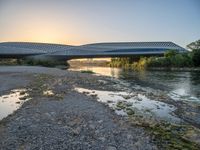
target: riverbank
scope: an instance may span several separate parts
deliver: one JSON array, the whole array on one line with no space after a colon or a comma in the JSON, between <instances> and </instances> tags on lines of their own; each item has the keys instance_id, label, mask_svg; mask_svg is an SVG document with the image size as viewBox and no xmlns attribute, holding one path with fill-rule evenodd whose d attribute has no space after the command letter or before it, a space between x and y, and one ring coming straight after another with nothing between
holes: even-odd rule
<instances>
[{"instance_id":1,"label":"riverbank","mask_svg":"<svg viewBox=\"0 0 200 150\"><path fill-rule=\"evenodd\" d=\"M199 70L200 64L200 51L197 47L197 49L193 49L192 51L189 51L182 53L175 50L169 50L165 52L163 57L132 57L116 58L112 58L110 64L108 64L112 67L121 67L129 69L138 70L142 70L154 68L159 68L157 69L164 68L166 71L166 69L185 70L197 70L195 69Z\"/></svg>"},{"instance_id":2,"label":"riverbank","mask_svg":"<svg viewBox=\"0 0 200 150\"><path fill-rule=\"evenodd\" d=\"M74 90L74 86L95 89L100 89L113 90L113 86L110 84L101 82L101 80L107 80L102 77L93 76L93 75L69 71L63 71L55 68L33 67L24 67L0 67L0 73L1 77L0 84L4 86L0 87L1 95L7 93L12 89L25 88L31 99L23 104L21 108L16 111L12 114L0 121L0 149L107 149L111 150L120 149L157 149L155 144L152 143L150 136L143 128L131 125L122 117L118 116L111 110L103 104L97 102L95 96L89 97L84 94L79 93ZM44 95L44 91L52 91L50 92L46 92Z\"/></svg>"},{"instance_id":3,"label":"riverbank","mask_svg":"<svg viewBox=\"0 0 200 150\"><path fill-rule=\"evenodd\" d=\"M136 87L131 91L127 88L126 84L119 80L108 77L71 71L61 70L54 68L18 66L13 67L0 67L0 85L1 83L0 91L1 95L7 94L11 90L24 88L31 99L25 102L22 107L7 117L0 121L0 149L80 149L165 149L199 149L198 143L200 143L199 130L199 104L193 105L180 101L175 101L168 96L163 92L159 90L147 90ZM166 115L175 118L181 119L180 123L174 123L163 120ZM131 106L143 106L147 105L151 107L147 109L142 109L143 114L138 114L136 109ZM161 115L161 119L157 116L149 116L145 114L151 114L152 110Z\"/></svg>"}]
</instances>

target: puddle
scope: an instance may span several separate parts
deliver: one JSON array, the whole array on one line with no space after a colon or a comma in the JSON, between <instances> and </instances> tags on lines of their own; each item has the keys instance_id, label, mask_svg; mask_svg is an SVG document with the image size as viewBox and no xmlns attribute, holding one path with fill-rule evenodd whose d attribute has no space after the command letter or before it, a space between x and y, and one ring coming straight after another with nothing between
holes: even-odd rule
<instances>
[{"instance_id":1,"label":"puddle","mask_svg":"<svg viewBox=\"0 0 200 150\"><path fill-rule=\"evenodd\" d=\"M26 89L13 89L15 90L10 90L12 91L8 94L0 96L0 120L1 120L6 117L10 114L12 114L15 110L19 109L24 102L30 99L28 96L27 92L26 94Z\"/></svg>"},{"instance_id":2,"label":"puddle","mask_svg":"<svg viewBox=\"0 0 200 150\"><path fill-rule=\"evenodd\" d=\"M75 88L75 90L81 93L83 93L89 96L93 96L97 97L97 101L104 103L114 110L116 114L124 116L128 116L127 111L128 110L133 110L134 114L141 115L145 117L149 117L154 119L155 120L163 120L171 122L180 122L180 119L176 117L173 113L176 109L177 108L172 105L166 104L166 103L153 100L152 100L148 98L144 95L132 92L131 93L125 92L104 91L96 90L90 90L83 88ZM119 103L120 105L121 108L119 108Z\"/></svg>"}]
</instances>

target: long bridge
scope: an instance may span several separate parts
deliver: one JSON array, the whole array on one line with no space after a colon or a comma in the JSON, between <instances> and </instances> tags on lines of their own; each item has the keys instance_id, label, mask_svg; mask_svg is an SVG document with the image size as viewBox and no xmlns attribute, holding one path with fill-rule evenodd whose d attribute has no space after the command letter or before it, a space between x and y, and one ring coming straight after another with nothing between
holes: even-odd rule
<instances>
[{"instance_id":1,"label":"long bridge","mask_svg":"<svg viewBox=\"0 0 200 150\"><path fill-rule=\"evenodd\" d=\"M98 43L82 45L78 46L68 45L55 44L41 43L19 42L2 42L4 43L0 43L0 58L16 58L33 57L52 58L66 60L80 58L89 58L110 57L114 57L137 56L155 56L160 55L160 56L164 55L165 52L169 50L175 50L181 53L186 52L187 50L172 42L122 42L102 43Z\"/></svg>"}]
</instances>

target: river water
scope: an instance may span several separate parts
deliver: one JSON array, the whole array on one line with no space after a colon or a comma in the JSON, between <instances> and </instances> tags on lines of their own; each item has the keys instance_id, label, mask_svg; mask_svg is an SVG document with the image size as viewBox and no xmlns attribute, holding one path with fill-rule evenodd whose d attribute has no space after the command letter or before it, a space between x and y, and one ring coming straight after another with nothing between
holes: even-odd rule
<instances>
[{"instance_id":1,"label":"river water","mask_svg":"<svg viewBox=\"0 0 200 150\"><path fill-rule=\"evenodd\" d=\"M78 70L76 71L85 70L89 70L94 72L100 75L103 75L113 77L124 81L130 84L130 88L139 85L145 88L149 87L155 89L163 90L167 92L172 95L174 94L174 99L176 97L175 96L179 96L184 99L187 100L193 100L200 101L200 71L198 72L194 72L174 71L141 71L139 72L117 68L103 67L96 67L86 66L88 67L71 68L71 70Z\"/></svg>"},{"instance_id":2,"label":"river water","mask_svg":"<svg viewBox=\"0 0 200 150\"><path fill-rule=\"evenodd\" d=\"M178 108L183 110L186 114L194 110L190 105L191 104L194 106L200 106L200 72L169 71L141 71L139 72L130 70L126 70L118 68L85 66L83 67L73 67L69 69L76 71L87 70L92 71L99 75L108 76L113 78L115 80L119 81L119 83L124 83L128 90L124 90L121 85L122 92L117 92L92 90L80 88L76 88L76 90L82 93L91 93L87 95L91 95L95 92L98 98L98 101L105 103L110 107L116 109L116 113L120 115L125 115L127 113L116 107L123 102L124 103L130 105L130 108L134 110L134 113L137 110L145 116L151 114L151 118L153 116L157 119L159 118L173 122L182 122L179 115L178 117L174 112L179 109ZM193 119L195 123L200 123L200 119L198 119L199 113L198 110ZM180 105L176 106L176 101L182 104ZM185 108L185 104L188 104L187 107ZM164 95L164 98L161 96ZM184 106L184 109L181 107ZM184 105L182 105L183 101Z\"/></svg>"}]
</instances>

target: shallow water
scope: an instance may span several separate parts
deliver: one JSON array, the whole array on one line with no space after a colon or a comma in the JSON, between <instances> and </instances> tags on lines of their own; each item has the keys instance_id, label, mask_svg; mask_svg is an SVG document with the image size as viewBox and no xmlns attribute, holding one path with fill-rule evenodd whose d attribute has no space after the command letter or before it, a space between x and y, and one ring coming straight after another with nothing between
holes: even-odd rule
<instances>
[{"instance_id":1,"label":"shallow water","mask_svg":"<svg viewBox=\"0 0 200 150\"><path fill-rule=\"evenodd\" d=\"M10 114L12 114L15 110L19 109L24 102L28 100L29 100L28 95L26 92L26 89L13 89L15 90L11 90L11 92L5 95L0 96L0 120L6 117Z\"/></svg>"},{"instance_id":2,"label":"shallow water","mask_svg":"<svg viewBox=\"0 0 200 150\"><path fill-rule=\"evenodd\" d=\"M115 85L123 92L106 91L90 90L77 87L75 88L78 92L85 93L88 95L96 95L99 101L108 105L112 109L119 115L127 116L126 110L117 109L117 103L121 101L127 103L129 103L129 107L134 110L134 113L142 115L151 117L157 120L163 120L173 122L177 122L181 123L182 121L179 117L174 114L176 107L167 103L166 96L167 97L175 101L183 101L186 103L200 103L200 72L189 72L163 71L146 71L138 72L120 69L119 68L101 67L90 67L70 68L75 71L86 70L90 70L96 73L96 75L101 75L113 77L114 80L119 83ZM162 95L164 95L165 100L162 100Z\"/></svg>"},{"instance_id":3,"label":"shallow water","mask_svg":"<svg viewBox=\"0 0 200 150\"><path fill-rule=\"evenodd\" d=\"M85 93L89 96L97 96L98 101L108 105L110 108L114 110L116 114L123 116L128 116L127 111L126 113L126 108L122 109L119 109L118 104L118 103L122 103L126 104L127 108L131 109L133 110L135 114L154 118L154 120L164 120L172 122L180 122L180 119L174 116L173 112L176 108L172 105L150 99L149 99L144 95L136 93L119 92L109 91L91 90L83 88L76 87L75 90L81 93Z\"/></svg>"},{"instance_id":4,"label":"shallow water","mask_svg":"<svg viewBox=\"0 0 200 150\"><path fill-rule=\"evenodd\" d=\"M131 89L139 88L147 91L152 90L158 90L165 91L169 96L175 100L179 100L192 101L200 102L200 72L168 71L141 71L139 72L121 69L117 68L103 67L93 67L89 66L87 67L71 68L69 69L77 71L84 70L90 70L100 75L103 75L113 77L119 79L123 82L127 83L128 84L130 89L133 88Z\"/></svg>"}]
</instances>

